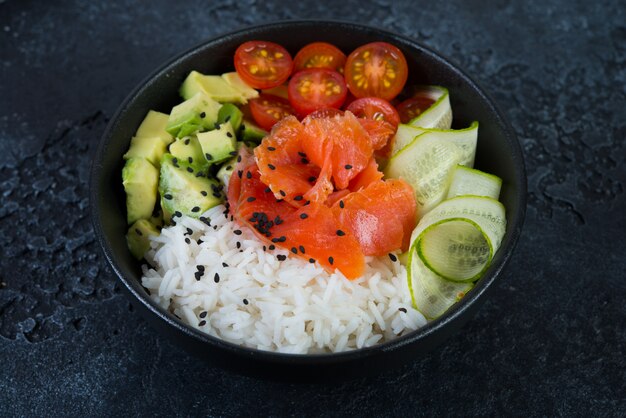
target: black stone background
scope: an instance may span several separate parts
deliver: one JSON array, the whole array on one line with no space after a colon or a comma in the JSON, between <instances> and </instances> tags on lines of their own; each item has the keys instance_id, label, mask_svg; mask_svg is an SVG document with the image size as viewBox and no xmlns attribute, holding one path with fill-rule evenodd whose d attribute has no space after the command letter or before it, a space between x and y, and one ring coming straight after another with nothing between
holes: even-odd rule
<instances>
[{"instance_id":1,"label":"black stone background","mask_svg":"<svg viewBox=\"0 0 626 418\"><path fill-rule=\"evenodd\" d=\"M348 0L329 2L225 1L53 1L5 0L0 3L0 415L148 415L441 416L624 416L626 412L626 242L626 167L626 5L619 1L560 0L504 1L457 0L452 2L375 0L371 2ZM291 18L334 18L372 24L416 38L447 56L484 84L504 109L523 145L529 179L529 206L523 236L497 288L474 320L437 350L387 375L335 384L294 385L256 380L205 366L160 336L134 312L99 252L89 219L88 178L91 156L107 122L128 92L163 62L203 40L250 24Z\"/></svg>"}]
</instances>

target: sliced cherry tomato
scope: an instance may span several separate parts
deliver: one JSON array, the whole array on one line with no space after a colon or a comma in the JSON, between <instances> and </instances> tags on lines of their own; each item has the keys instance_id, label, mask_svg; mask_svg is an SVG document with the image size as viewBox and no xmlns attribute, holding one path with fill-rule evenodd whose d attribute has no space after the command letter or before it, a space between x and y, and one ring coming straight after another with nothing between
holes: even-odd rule
<instances>
[{"instance_id":1,"label":"sliced cherry tomato","mask_svg":"<svg viewBox=\"0 0 626 418\"><path fill-rule=\"evenodd\" d=\"M277 96L266 94L261 94L258 98L250 100L250 109L254 119L259 126L264 129L269 130L273 127L273 125L283 118L291 115L295 115L295 111L289 103L289 101Z\"/></svg>"},{"instance_id":2,"label":"sliced cherry tomato","mask_svg":"<svg viewBox=\"0 0 626 418\"><path fill-rule=\"evenodd\" d=\"M370 136L372 147L376 150L384 150L376 154L387 155L386 146L395 133L400 122L400 118L395 108L386 100L374 97L363 98L357 99L350 104L346 110L351 112L358 117L361 124Z\"/></svg>"},{"instance_id":3,"label":"sliced cherry tomato","mask_svg":"<svg viewBox=\"0 0 626 418\"><path fill-rule=\"evenodd\" d=\"M371 96L391 100L401 92L406 82L408 75L408 65L402 52L393 45L383 42L374 42L359 47L348 56L344 71L346 82L350 91L358 98Z\"/></svg>"},{"instance_id":4,"label":"sliced cherry tomato","mask_svg":"<svg viewBox=\"0 0 626 418\"><path fill-rule=\"evenodd\" d=\"M263 41L250 41L242 44L236 49L234 60L235 69L244 82L253 87L259 89L268 89L279 85L285 82L290 75L293 67L293 62L291 57L286 49L279 45L271 42Z\"/></svg>"},{"instance_id":5,"label":"sliced cherry tomato","mask_svg":"<svg viewBox=\"0 0 626 418\"><path fill-rule=\"evenodd\" d=\"M400 123L400 116L394 107L387 101L383 99L375 97L367 97L365 98L361 98L354 101L347 107L347 110L352 112L356 117L388 122L395 127Z\"/></svg>"},{"instance_id":6,"label":"sliced cherry tomato","mask_svg":"<svg viewBox=\"0 0 626 418\"><path fill-rule=\"evenodd\" d=\"M314 68L300 71L294 74L289 83L288 91L289 95L289 101L295 110L303 117L316 110L327 108L339 108L345 100L347 91L343 76L334 70Z\"/></svg>"},{"instance_id":7,"label":"sliced cherry tomato","mask_svg":"<svg viewBox=\"0 0 626 418\"><path fill-rule=\"evenodd\" d=\"M334 70L342 73L346 60L346 56L343 52L333 45L325 42L314 42L303 47L296 55L294 59L294 72L309 68L325 68Z\"/></svg>"},{"instance_id":8,"label":"sliced cherry tomato","mask_svg":"<svg viewBox=\"0 0 626 418\"><path fill-rule=\"evenodd\" d=\"M397 106L397 110L400 116L401 123L409 123L413 119L420 115L424 111L430 107L435 101L429 97L419 96L414 97L404 101Z\"/></svg>"}]
</instances>

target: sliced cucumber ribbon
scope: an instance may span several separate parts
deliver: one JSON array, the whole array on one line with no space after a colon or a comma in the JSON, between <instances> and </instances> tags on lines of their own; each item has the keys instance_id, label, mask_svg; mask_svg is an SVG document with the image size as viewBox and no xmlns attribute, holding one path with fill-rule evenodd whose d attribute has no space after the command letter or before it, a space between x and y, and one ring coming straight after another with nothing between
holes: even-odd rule
<instances>
[{"instance_id":1,"label":"sliced cucumber ribbon","mask_svg":"<svg viewBox=\"0 0 626 418\"><path fill-rule=\"evenodd\" d=\"M420 218L445 198L451 182L454 169L458 164L473 166L478 132L478 122L473 122L469 128L461 130L443 130L437 129L407 128L419 133L405 146L390 159L384 170L386 176L390 178L403 178L412 186L416 194L416 199L418 206L417 214ZM396 141L400 140L396 136Z\"/></svg>"},{"instance_id":2,"label":"sliced cucumber ribbon","mask_svg":"<svg viewBox=\"0 0 626 418\"><path fill-rule=\"evenodd\" d=\"M473 195L493 198L498 200L502 184L502 180L498 177L478 170L461 165L457 165L452 175L452 179L447 196L448 199L459 196L466 195Z\"/></svg>"},{"instance_id":3,"label":"sliced cucumber ribbon","mask_svg":"<svg viewBox=\"0 0 626 418\"><path fill-rule=\"evenodd\" d=\"M444 129L450 129L453 117L449 97L448 89L440 86L419 86L416 94L424 95L435 101L430 107L415 118L410 121L409 125L416 127Z\"/></svg>"}]
</instances>

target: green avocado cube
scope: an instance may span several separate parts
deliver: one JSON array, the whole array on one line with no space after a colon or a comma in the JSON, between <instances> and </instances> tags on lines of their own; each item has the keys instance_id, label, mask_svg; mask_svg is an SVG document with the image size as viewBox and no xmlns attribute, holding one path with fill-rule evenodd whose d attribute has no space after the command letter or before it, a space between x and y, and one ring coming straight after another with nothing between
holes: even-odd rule
<instances>
[{"instance_id":1,"label":"green avocado cube","mask_svg":"<svg viewBox=\"0 0 626 418\"><path fill-rule=\"evenodd\" d=\"M185 138L178 139L170 145L169 152L180 161L184 162L192 166L196 170L201 170L206 169L208 165L203 153L202 148L196 136L193 135Z\"/></svg>"},{"instance_id":2,"label":"green avocado cube","mask_svg":"<svg viewBox=\"0 0 626 418\"><path fill-rule=\"evenodd\" d=\"M134 137L156 137L163 141L168 146L173 140L172 135L166 131L166 126L168 122L169 115L156 111L150 110L147 114L137 130Z\"/></svg>"},{"instance_id":3,"label":"green avocado cube","mask_svg":"<svg viewBox=\"0 0 626 418\"><path fill-rule=\"evenodd\" d=\"M238 91L240 95L243 99L240 103L244 104L250 99L259 98L259 92L250 86L245 83L238 74L237 72L229 72L222 74L222 78L232 87Z\"/></svg>"},{"instance_id":4,"label":"green avocado cube","mask_svg":"<svg viewBox=\"0 0 626 418\"><path fill-rule=\"evenodd\" d=\"M123 157L126 160L133 158L144 158L154 165L157 169L160 165L161 156L167 151L167 145L158 137L136 136L131 139L130 148Z\"/></svg>"},{"instance_id":5,"label":"green avocado cube","mask_svg":"<svg viewBox=\"0 0 626 418\"><path fill-rule=\"evenodd\" d=\"M220 76L212 75L204 75L196 71L192 71L184 81L180 89L181 96L186 100L192 97L200 91L207 96L219 102L229 102L246 103L246 98L242 96L239 90L233 87Z\"/></svg>"},{"instance_id":6,"label":"green avocado cube","mask_svg":"<svg viewBox=\"0 0 626 418\"><path fill-rule=\"evenodd\" d=\"M237 146L235 133L230 122L230 121L218 126L215 130L201 133L197 135L198 140L202 148L202 151L209 164L213 164L221 162L230 158L235 154L236 154Z\"/></svg>"},{"instance_id":7,"label":"green avocado cube","mask_svg":"<svg viewBox=\"0 0 626 418\"><path fill-rule=\"evenodd\" d=\"M149 161L143 158L130 158L126 162L122 171L123 186L126 193L127 219L128 224L132 224L141 219L149 219L152 215L156 201L159 172Z\"/></svg>"},{"instance_id":8,"label":"green avocado cube","mask_svg":"<svg viewBox=\"0 0 626 418\"><path fill-rule=\"evenodd\" d=\"M258 144L262 141L263 138L269 134L267 131L261 128L250 120L243 120L240 129L241 133L240 134L241 140L245 142L250 142Z\"/></svg>"},{"instance_id":9,"label":"green avocado cube","mask_svg":"<svg viewBox=\"0 0 626 418\"><path fill-rule=\"evenodd\" d=\"M177 212L192 217L196 218L209 209L223 202L223 196L217 180L207 177L206 173L196 172L189 170L190 165L180 161L169 152L162 157L159 184L159 192L161 196L161 202L165 218L168 219Z\"/></svg>"},{"instance_id":10,"label":"green avocado cube","mask_svg":"<svg viewBox=\"0 0 626 418\"><path fill-rule=\"evenodd\" d=\"M225 123L230 122L234 132L238 131L241 125L243 118L243 114L241 110L236 106L230 103L223 104L218 113L218 117L217 124L220 125Z\"/></svg>"},{"instance_id":11,"label":"green avocado cube","mask_svg":"<svg viewBox=\"0 0 626 418\"><path fill-rule=\"evenodd\" d=\"M167 123L166 129L169 133L177 138L182 138L197 132L213 129L217 120L218 111L221 105L202 92L198 92L194 96L173 108Z\"/></svg>"},{"instance_id":12,"label":"green avocado cube","mask_svg":"<svg viewBox=\"0 0 626 418\"><path fill-rule=\"evenodd\" d=\"M128 247L131 253L136 259L141 260L150 248L150 236L159 236L160 233L155 226L149 221L145 219L140 219L129 227L126 237Z\"/></svg>"}]
</instances>

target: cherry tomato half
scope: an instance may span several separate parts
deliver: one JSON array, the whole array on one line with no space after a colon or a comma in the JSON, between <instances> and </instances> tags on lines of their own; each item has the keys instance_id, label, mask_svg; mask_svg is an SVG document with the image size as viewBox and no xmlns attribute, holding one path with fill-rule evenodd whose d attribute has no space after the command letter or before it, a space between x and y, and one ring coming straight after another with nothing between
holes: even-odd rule
<instances>
[{"instance_id":1,"label":"cherry tomato half","mask_svg":"<svg viewBox=\"0 0 626 418\"><path fill-rule=\"evenodd\" d=\"M430 107L435 101L429 97L419 96L415 96L417 97L410 98L404 101L397 106L397 110L400 116L401 123L408 123L412 120L418 116L424 111Z\"/></svg>"},{"instance_id":2,"label":"cherry tomato half","mask_svg":"<svg viewBox=\"0 0 626 418\"><path fill-rule=\"evenodd\" d=\"M279 85L285 82L290 75L293 67L293 62L291 57L287 50L281 46L272 42L262 41L249 41L240 45L235 52L234 63L237 72L244 82L253 87L259 89L268 89Z\"/></svg>"},{"instance_id":3,"label":"cherry tomato half","mask_svg":"<svg viewBox=\"0 0 626 418\"><path fill-rule=\"evenodd\" d=\"M363 98L357 99L350 104L347 109L360 119L358 120L368 133L370 137L372 146L374 150L383 150L381 155L385 155L389 152L385 147L396 132L398 124L400 123L400 117L394 107L386 100L374 97Z\"/></svg>"},{"instance_id":4,"label":"cherry tomato half","mask_svg":"<svg viewBox=\"0 0 626 418\"><path fill-rule=\"evenodd\" d=\"M395 127L400 123L400 116L394 107L387 101L383 99L375 97L367 97L363 98L357 99L350 104L347 108L347 110L352 112L356 117L388 122Z\"/></svg>"},{"instance_id":5,"label":"cherry tomato half","mask_svg":"<svg viewBox=\"0 0 626 418\"><path fill-rule=\"evenodd\" d=\"M258 97L249 101L252 115L257 124L263 129L270 130L273 126L276 123L283 118L295 114L294 110L287 100L280 97L267 94L262 94Z\"/></svg>"},{"instance_id":6,"label":"cherry tomato half","mask_svg":"<svg viewBox=\"0 0 626 418\"><path fill-rule=\"evenodd\" d=\"M294 58L294 72L309 68L325 68L334 70L342 73L346 60L346 56L343 52L333 45L325 42L315 42L305 46L298 52Z\"/></svg>"},{"instance_id":7,"label":"cherry tomato half","mask_svg":"<svg viewBox=\"0 0 626 418\"><path fill-rule=\"evenodd\" d=\"M303 117L316 110L327 108L339 108L345 100L347 91L343 76L334 70L314 68L300 71L294 74L289 83L288 91L289 95L289 101L298 114Z\"/></svg>"},{"instance_id":8,"label":"cherry tomato half","mask_svg":"<svg viewBox=\"0 0 626 418\"><path fill-rule=\"evenodd\" d=\"M350 91L358 98L371 96L391 100L401 92L406 82L408 75L408 65L402 52L393 45L383 42L374 42L359 47L348 56L344 71L346 82Z\"/></svg>"}]
</instances>

